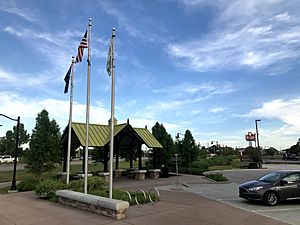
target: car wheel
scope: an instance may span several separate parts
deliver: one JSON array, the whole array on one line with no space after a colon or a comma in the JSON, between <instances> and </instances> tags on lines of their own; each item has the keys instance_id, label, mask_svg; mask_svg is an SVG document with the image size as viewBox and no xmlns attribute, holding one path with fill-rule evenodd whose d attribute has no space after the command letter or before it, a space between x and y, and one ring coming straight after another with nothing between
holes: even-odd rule
<instances>
[{"instance_id":1,"label":"car wheel","mask_svg":"<svg viewBox=\"0 0 300 225\"><path fill-rule=\"evenodd\" d=\"M279 199L276 193L272 192L267 192L265 195L264 200L266 204L270 206L274 206L278 203Z\"/></svg>"}]
</instances>

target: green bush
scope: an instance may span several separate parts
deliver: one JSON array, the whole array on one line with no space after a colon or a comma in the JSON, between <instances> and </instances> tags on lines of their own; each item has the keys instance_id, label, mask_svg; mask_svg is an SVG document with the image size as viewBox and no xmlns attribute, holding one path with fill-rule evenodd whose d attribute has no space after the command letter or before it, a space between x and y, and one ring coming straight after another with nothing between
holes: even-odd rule
<instances>
[{"instance_id":1,"label":"green bush","mask_svg":"<svg viewBox=\"0 0 300 225\"><path fill-rule=\"evenodd\" d=\"M198 160L200 161L196 161L191 164L191 168L196 168L207 171L209 167L209 162L208 164L207 160Z\"/></svg>"},{"instance_id":2,"label":"green bush","mask_svg":"<svg viewBox=\"0 0 300 225\"><path fill-rule=\"evenodd\" d=\"M189 174L196 175L201 175L205 172L208 170L196 168L190 168L192 167L188 168L184 167L182 169L182 166L179 170L179 173Z\"/></svg>"},{"instance_id":3,"label":"green bush","mask_svg":"<svg viewBox=\"0 0 300 225\"><path fill-rule=\"evenodd\" d=\"M114 199L120 199L118 200L128 201L130 205L136 205L135 196L136 192L129 192L131 196L131 202L128 195L127 193L126 193L122 190L117 189L113 189L113 194L112 194ZM90 194L109 198L109 193L107 189L103 189L99 190L91 190ZM138 192L137 198L139 202L139 203L143 204L144 202L144 197L142 193L140 192ZM158 196L152 193L151 194L151 198L154 202L155 201L158 199ZM146 202L144 203L149 203L150 201L148 193L146 193Z\"/></svg>"},{"instance_id":4,"label":"green bush","mask_svg":"<svg viewBox=\"0 0 300 225\"><path fill-rule=\"evenodd\" d=\"M208 178L216 181L228 181L228 178L224 176L222 175L224 174L218 173L213 173L215 174L210 174L204 175Z\"/></svg>"},{"instance_id":5,"label":"green bush","mask_svg":"<svg viewBox=\"0 0 300 225\"><path fill-rule=\"evenodd\" d=\"M209 159L207 159L207 161L209 164L209 166L224 165L230 165L232 162L234 158L234 156L216 156L218 157L213 157Z\"/></svg>"},{"instance_id":6,"label":"green bush","mask_svg":"<svg viewBox=\"0 0 300 225\"><path fill-rule=\"evenodd\" d=\"M94 192L95 191L104 189L107 185L107 181L103 178L94 176L88 178L87 189L88 189L88 193ZM83 192L84 190L84 179L78 179L80 180L75 180L70 182L69 185L69 189L74 191Z\"/></svg>"},{"instance_id":7,"label":"green bush","mask_svg":"<svg viewBox=\"0 0 300 225\"><path fill-rule=\"evenodd\" d=\"M39 183L38 179L35 177L30 177L23 179L19 184L18 182L17 189L19 192L32 191L36 189L36 187Z\"/></svg>"},{"instance_id":8,"label":"green bush","mask_svg":"<svg viewBox=\"0 0 300 225\"><path fill-rule=\"evenodd\" d=\"M233 168L240 168L240 159L234 159L231 164Z\"/></svg>"},{"instance_id":9,"label":"green bush","mask_svg":"<svg viewBox=\"0 0 300 225\"><path fill-rule=\"evenodd\" d=\"M58 190L67 189L68 186L64 183L60 181L49 179L47 179L38 184L36 187L35 193L41 197L50 198L50 200L56 200L55 192Z\"/></svg>"}]
</instances>

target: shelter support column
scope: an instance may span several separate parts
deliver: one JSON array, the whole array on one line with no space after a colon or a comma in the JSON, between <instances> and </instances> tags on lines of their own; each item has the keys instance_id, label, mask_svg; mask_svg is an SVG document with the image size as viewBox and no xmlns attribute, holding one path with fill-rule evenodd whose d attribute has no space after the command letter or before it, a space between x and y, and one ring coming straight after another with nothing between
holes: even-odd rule
<instances>
[{"instance_id":1,"label":"shelter support column","mask_svg":"<svg viewBox=\"0 0 300 225\"><path fill-rule=\"evenodd\" d=\"M67 145L63 144L63 172L66 172L67 166L67 153L68 149L67 151Z\"/></svg>"},{"instance_id":2,"label":"shelter support column","mask_svg":"<svg viewBox=\"0 0 300 225\"><path fill-rule=\"evenodd\" d=\"M153 160L152 165L153 163L153 169L156 169L157 167L157 149L155 148L153 148Z\"/></svg>"},{"instance_id":3,"label":"shelter support column","mask_svg":"<svg viewBox=\"0 0 300 225\"><path fill-rule=\"evenodd\" d=\"M132 146L129 151L129 157L130 165L130 169L134 168L133 167L133 152L134 150Z\"/></svg>"},{"instance_id":4,"label":"shelter support column","mask_svg":"<svg viewBox=\"0 0 300 225\"><path fill-rule=\"evenodd\" d=\"M119 151L118 146L115 147L116 154L115 158L116 156L115 165L115 169L119 169Z\"/></svg>"},{"instance_id":5,"label":"shelter support column","mask_svg":"<svg viewBox=\"0 0 300 225\"><path fill-rule=\"evenodd\" d=\"M108 146L104 147L104 172L108 172L108 147L106 147Z\"/></svg>"},{"instance_id":6,"label":"shelter support column","mask_svg":"<svg viewBox=\"0 0 300 225\"><path fill-rule=\"evenodd\" d=\"M141 170L142 168L142 146L140 145L138 145L138 169Z\"/></svg>"},{"instance_id":7,"label":"shelter support column","mask_svg":"<svg viewBox=\"0 0 300 225\"><path fill-rule=\"evenodd\" d=\"M84 175L85 167L85 162L84 164L85 160L85 154L86 148L84 145L82 155L82 172Z\"/></svg>"}]
</instances>

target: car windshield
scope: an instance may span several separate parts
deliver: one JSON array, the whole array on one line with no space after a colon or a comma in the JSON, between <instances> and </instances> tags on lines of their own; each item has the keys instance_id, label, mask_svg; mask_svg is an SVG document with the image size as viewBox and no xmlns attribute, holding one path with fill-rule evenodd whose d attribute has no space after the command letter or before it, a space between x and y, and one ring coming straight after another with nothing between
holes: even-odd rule
<instances>
[{"instance_id":1,"label":"car windshield","mask_svg":"<svg viewBox=\"0 0 300 225\"><path fill-rule=\"evenodd\" d=\"M270 173L258 179L260 181L271 183L275 182L279 180L281 176L281 173L277 172L274 172Z\"/></svg>"}]
</instances>

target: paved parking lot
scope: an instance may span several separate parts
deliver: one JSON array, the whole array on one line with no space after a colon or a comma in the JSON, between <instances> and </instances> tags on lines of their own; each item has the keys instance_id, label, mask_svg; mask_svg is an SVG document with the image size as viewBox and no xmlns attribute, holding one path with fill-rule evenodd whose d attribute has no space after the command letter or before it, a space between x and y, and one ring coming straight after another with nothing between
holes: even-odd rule
<instances>
[{"instance_id":1,"label":"paved parking lot","mask_svg":"<svg viewBox=\"0 0 300 225\"><path fill-rule=\"evenodd\" d=\"M288 202L280 204L274 207L265 206L264 204L256 202L251 202L242 199L238 197L238 188L240 184L250 180L255 179L265 174L275 170L288 169L300 169L300 165L264 165L264 169L238 170L222 171L223 174L230 179L231 182L220 184L221 183L211 184L192 184L187 187L183 185L181 188L185 191L195 193L208 198L251 212L266 216L287 223L296 225L300 225L300 201ZM159 188L163 190L168 190L172 186L167 186Z\"/></svg>"},{"instance_id":2,"label":"paved parking lot","mask_svg":"<svg viewBox=\"0 0 300 225\"><path fill-rule=\"evenodd\" d=\"M229 178L231 182L223 183L216 183L208 181L199 176L190 176L188 175L179 177L179 186L176 186L177 178L173 176L167 179L137 181L126 179L115 180L115 187L121 187L127 190L136 190L143 187L146 191L148 187L158 186L160 190L172 190L172 192L165 192L161 202L156 207L148 206L140 210L130 210L129 217L124 224L140 224L141 221L153 224L153 214L156 215L157 224L163 224L179 224L183 224L181 221L173 218L181 209L184 216L188 207L198 213L193 213L189 219L189 224L265 224L287 224L300 225L300 202L285 203L274 207L268 207L262 204L249 202L238 197L238 185L251 179L257 178L271 171L282 169L299 169L300 165L265 165L266 169L248 170L239 170L221 171L225 176ZM29 218L33 215L37 214L41 215L40 211L41 207L45 219L49 218L49 224L54 224L52 213L57 214L57 205L47 202L35 199L30 194L24 193L20 193L15 195L2 195L0 203L0 224L27 224L20 216L21 211L23 216ZM81 221L88 221L92 224L114 224L114 221L104 218L97 222L95 222L99 216L86 217L87 212L80 212L59 206L60 213L76 213L77 223L73 220L63 224L81 224ZM11 222L4 223L1 219L7 218L11 218ZM55 216L56 222L61 221L63 217ZM24 197L24 201L17 204L7 205L16 201L22 201ZM34 223L30 218L30 224L41 224L37 222ZM225 219L229 220L226 223L219 223ZM192 197L196 193L200 199ZM215 209L219 216L215 218ZM199 221L207 218L211 221ZM13 212L17 212L15 216L11 216ZM229 207L222 207L225 203ZM9 198L9 201L4 201L5 198ZM176 195L176 191L182 192ZM217 202L209 200L209 199L216 200ZM31 207L26 207L28 203ZM140 218L141 215L146 218ZM174 195L170 199L170 195Z\"/></svg>"}]
</instances>

